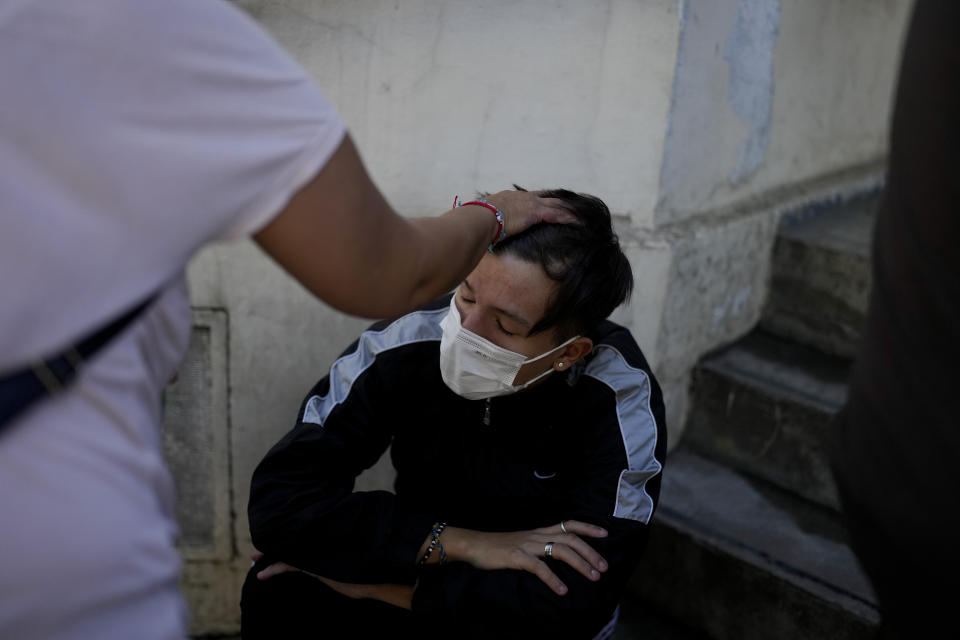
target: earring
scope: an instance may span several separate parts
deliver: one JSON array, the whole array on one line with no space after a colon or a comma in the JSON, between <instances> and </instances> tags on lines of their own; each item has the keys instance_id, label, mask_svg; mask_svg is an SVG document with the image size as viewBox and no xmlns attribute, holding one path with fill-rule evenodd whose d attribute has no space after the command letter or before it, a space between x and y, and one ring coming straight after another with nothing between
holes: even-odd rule
<instances>
[{"instance_id":1,"label":"earring","mask_svg":"<svg viewBox=\"0 0 960 640\"><path fill-rule=\"evenodd\" d=\"M562 369L564 367L565 363L563 361L559 361L561 362L558 362L557 366Z\"/></svg>"}]
</instances>

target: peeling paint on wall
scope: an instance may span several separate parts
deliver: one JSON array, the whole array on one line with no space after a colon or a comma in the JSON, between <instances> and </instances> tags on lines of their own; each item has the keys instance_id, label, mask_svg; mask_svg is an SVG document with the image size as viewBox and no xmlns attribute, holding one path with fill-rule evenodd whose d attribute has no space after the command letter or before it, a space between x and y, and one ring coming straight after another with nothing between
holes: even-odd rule
<instances>
[{"instance_id":1,"label":"peeling paint on wall","mask_svg":"<svg viewBox=\"0 0 960 640\"><path fill-rule=\"evenodd\" d=\"M735 292L727 295L721 304L714 307L712 311L712 322L715 327L723 323L730 316L739 316L743 314L753 293L753 287L749 285L738 288Z\"/></svg>"},{"instance_id":2,"label":"peeling paint on wall","mask_svg":"<svg viewBox=\"0 0 960 640\"><path fill-rule=\"evenodd\" d=\"M765 157L769 137L773 98L773 59L780 18L780 0L739 0L734 25L726 42L724 56L730 67L728 99L733 110L749 127L749 136L741 145L738 165L730 176L732 183L740 182L755 172Z\"/></svg>"},{"instance_id":3,"label":"peeling paint on wall","mask_svg":"<svg viewBox=\"0 0 960 640\"><path fill-rule=\"evenodd\" d=\"M748 182L766 166L773 122L774 98L774 61L781 28L781 0L683 0L680 13L680 32L671 104L667 124L656 215L661 223L696 215Z\"/></svg>"}]
</instances>

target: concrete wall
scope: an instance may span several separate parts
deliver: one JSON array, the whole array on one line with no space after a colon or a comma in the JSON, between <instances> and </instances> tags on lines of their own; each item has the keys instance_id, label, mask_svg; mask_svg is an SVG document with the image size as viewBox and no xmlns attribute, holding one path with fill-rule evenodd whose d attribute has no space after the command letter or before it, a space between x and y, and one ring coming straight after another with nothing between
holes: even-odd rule
<instances>
[{"instance_id":1,"label":"concrete wall","mask_svg":"<svg viewBox=\"0 0 960 640\"><path fill-rule=\"evenodd\" d=\"M255 17L307 68L345 118L374 179L390 201L405 215L428 215L446 210L454 194L505 188L514 182L533 188L561 186L601 195L615 213L618 231L634 267L637 285L633 301L613 316L633 330L665 388L672 445L681 436L690 368L703 353L740 336L755 324L766 297L770 251L780 211L808 200L865 188L881 179L892 84L909 2L892 0L605 0L446 0L243 0L237 3ZM239 583L250 561L245 507L252 470L269 446L291 427L302 396L367 322L334 313L292 281L249 243L208 248L191 264L190 276L198 333L190 355L198 371L170 391L179 408L168 418L170 458L180 485L186 566L183 582L198 633L236 631ZM390 469L384 465L360 480L363 487L389 485Z\"/></svg>"},{"instance_id":2,"label":"concrete wall","mask_svg":"<svg viewBox=\"0 0 960 640\"><path fill-rule=\"evenodd\" d=\"M887 119L901 36L910 3L903 0L840 2L797 0L713 0L684 2L671 110L660 178L656 219L659 226L694 217L765 191L798 184L852 167L881 160L885 152Z\"/></svg>"},{"instance_id":3,"label":"concrete wall","mask_svg":"<svg viewBox=\"0 0 960 640\"><path fill-rule=\"evenodd\" d=\"M445 210L456 191L505 188L514 183L539 186L570 185L605 195L612 209L635 217L635 223L650 226L665 131L663 125L669 106L678 28L676 3L672 0L587 2L568 0L522 2L501 0L439 2L435 0L285 1L242 0L243 5L301 60L345 117L373 176L392 202L405 214L418 215Z\"/></svg>"},{"instance_id":4,"label":"concrete wall","mask_svg":"<svg viewBox=\"0 0 960 640\"><path fill-rule=\"evenodd\" d=\"M674 437L682 430L690 368L706 352L735 339L755 325L766 300L769 275L769 257L780 214L807 202L868 190L882 182L888 120L902 37L912 3L906 0L832 2L828 0L687 0L680 2L676 63L651 236L668 244L671 258L654 357L668 400L668 420Z\"/></svg>"}]
</instances>

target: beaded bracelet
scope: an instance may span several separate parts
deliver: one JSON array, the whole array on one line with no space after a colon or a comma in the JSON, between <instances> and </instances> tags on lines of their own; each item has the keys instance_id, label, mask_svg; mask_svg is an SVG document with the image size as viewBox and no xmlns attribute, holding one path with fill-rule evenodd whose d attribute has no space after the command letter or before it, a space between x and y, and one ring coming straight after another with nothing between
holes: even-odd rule
<instances>
[{"instance_id":1,"label":"beaded bracelet","mask_svg":"<svg viewBox=\"0 0 960 640\"><path fill-rule=\"evenodd\" d=\"M475 205L485 207L495 214L498 224L498 229L491 243L491 246L503 239L507 235L504 229L504 221L503 212L493 205L487 202L486 199L482 199L466 202L460 202L458 195L454 199L454 208L470 205Z\"/></svg>"},{"instance_id":2,"label":"beaded bracelet","mask_svg":"<svg viewBox=\"0 0 960 640\"><path fill-rule=\"evenodd\" d=\"M447 556L442 545L439 541L440 536L447 525L442 522L436 522L432 528L432 538L422 559L418 562L418 567L425 565L436 547L439 549L440 564L445 564Z\"/></svg>"}]
</instances>

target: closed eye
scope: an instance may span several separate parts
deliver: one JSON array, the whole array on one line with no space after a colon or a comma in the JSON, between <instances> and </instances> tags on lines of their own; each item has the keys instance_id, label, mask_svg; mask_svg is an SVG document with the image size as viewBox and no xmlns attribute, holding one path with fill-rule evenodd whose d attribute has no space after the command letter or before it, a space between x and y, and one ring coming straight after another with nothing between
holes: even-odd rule
<instances>
[{"instance_id":1,"label":"closed eye","mask_svg":"<svg viewBox=\"0 0 960 640\"><path fill-rule=\"evenodd\" d=\"M517 335L516 334L505 329L501 323L499 319L497 319L497 323L498 329L506 335L511 336Z\"/></svg>"}]
</instances>

